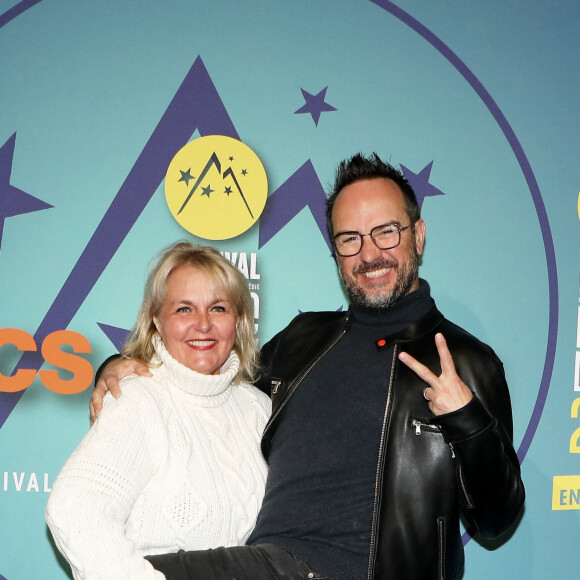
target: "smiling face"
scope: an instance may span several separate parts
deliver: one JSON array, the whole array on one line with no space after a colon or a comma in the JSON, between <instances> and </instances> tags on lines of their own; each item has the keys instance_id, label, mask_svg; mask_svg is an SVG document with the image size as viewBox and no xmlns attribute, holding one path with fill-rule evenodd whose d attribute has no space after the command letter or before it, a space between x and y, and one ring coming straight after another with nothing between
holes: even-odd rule
<instances>
[{"instance_id":1,"label":"smiling face","mask_svg":"<svg viewBox=\"0 0 580 580\"><path fill-rule=\"evenodd\" d=\"M178 268L171 273L167 280L165 298L158 316L154 317L154 323L169 353L178 361L189 368L203 374L217 374L229 355L234 346L238 319L231 301L218 289L212 289L207 275L201 270L193 266L187 265Z\"/></svg>"},{"instance_id":2,"label":"smiling face","mask_svg":"<svg viewBox=\"0 0 580 580\"><path fill-rule=\"evenodd\" d=\"M401 297L418 288L418 261L423 252L425 233L425 224L421 218L412 227L400 232L401 239L399 245L388 250L380 250L369 236L364 236L361 252L355 256L345 257L337 256L339 272L353 303L373 308L383 309L391 306ZM365 234L370 232L374 227L385 224L396 224L403 227L410 224L403 194L398 186L392 180L383 178L356 181L344 187L337 196L332 212L332 223L335 236L342 232L355 231Z\"/></svg>"}]
</instances>

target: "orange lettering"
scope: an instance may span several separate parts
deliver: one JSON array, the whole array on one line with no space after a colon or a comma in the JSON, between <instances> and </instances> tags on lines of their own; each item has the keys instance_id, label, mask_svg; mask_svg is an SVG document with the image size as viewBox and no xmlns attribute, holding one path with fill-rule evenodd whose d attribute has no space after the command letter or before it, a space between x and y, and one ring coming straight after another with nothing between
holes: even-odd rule
<instances>
[{"instance_id":1,"label":"orange lettering","mask_svg":"<svg viewBox=\"0 0 580 580\"><path fill-rule=\"evenodd\" d=\"M0 331L0 348L7 344L13 344L21 351L36 351L37 349L34 339L30 334L20 329L8 328L2 328ZM36 374L36 370L30 370L20 369L12 376L8 377L0 373L0 391L7 392L17 392L26 389L34 380Z\"/></svg>"},{"instance_id":2,"label":"orange lettering","mask_svg":"<svg viewBox=\"0 0 580 580\"><path fill-rule=\"evenodd\" d=\"M39 377L47 388L59 394L74 394L82 392L91 384L93 377L93 370L91 364L85 359L63 351L59 347L64 344L71 345L75 353L91 353L91 345L83 335L73 331L61 330L49 334L45 339L42 345L42 353L44 358L48 363L73 373L74 377L70 380L60 379L57 370L39 370Z\"/></svg>"}]
</instances>

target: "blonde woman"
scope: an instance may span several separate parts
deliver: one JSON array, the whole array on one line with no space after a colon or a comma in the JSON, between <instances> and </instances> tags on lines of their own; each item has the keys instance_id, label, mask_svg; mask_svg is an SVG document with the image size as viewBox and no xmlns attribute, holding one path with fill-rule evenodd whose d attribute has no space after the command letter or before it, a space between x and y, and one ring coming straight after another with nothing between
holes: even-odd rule
<instances>
[{"instance_id":1,"label":"blonde woman","mask_svg":"<svg viewBox=\"0 0 580 580\"><path fill-rule=\"evenodd\" d=\"M254 331L253 306L246 279L233 265L213 249L179 241L161 254L150 274L136 324L121 354L148 362L151 377L133 375L122 380L123 396L115 400L108 394L99 418L64 466L53 487L46 509L46 518L58 547L69 563L75 579L135 579L164 578L163 573L156 571L143 556L163 553L243 544L254 526L264 493L266 466L260 451L260 437L271 410L269 398L251 385L257 364L257 344Z\"/></svg>"}]
</instances>

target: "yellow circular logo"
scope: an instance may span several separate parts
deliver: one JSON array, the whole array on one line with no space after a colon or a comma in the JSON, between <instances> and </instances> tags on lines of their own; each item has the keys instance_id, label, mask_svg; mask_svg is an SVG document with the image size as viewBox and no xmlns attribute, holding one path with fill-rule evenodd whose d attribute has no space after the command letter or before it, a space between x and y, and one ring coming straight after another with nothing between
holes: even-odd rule
<instances>
[{"instance_id":1,"label":"yellow circular logo","mask_svg":"<svg viewBox=\"0 0 580 580\"><path fill-rule=\"evenodd\" d=\"M180 225L195 236L211 240L221 240L235 237L247 231L260 217L267 199L267 176L260 159L249 147L240 141L227 136L213 135L199 138L185 145L175 156L169 165L165 180L165 193L168 206L172 214Z\"/></svg>"}]
</instances>

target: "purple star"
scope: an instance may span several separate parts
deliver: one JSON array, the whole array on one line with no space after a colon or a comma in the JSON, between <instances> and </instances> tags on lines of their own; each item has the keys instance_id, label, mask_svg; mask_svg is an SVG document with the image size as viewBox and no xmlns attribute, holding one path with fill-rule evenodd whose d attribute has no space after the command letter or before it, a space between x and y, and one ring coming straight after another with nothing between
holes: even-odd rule
<instances>
[{"instance_id":1,"label":"purple star","mask_svg":"<svg viewBox=\"0 0 580 580\"><path fill-rule=\"evenodd\" d=\"M313 95L303 89L301 91L305 100L305 105L293 113L298 114L310 113L315 124L317 126L322 112L336 111L337 109L326 103L325 98L326 92L328 87L323 88L317 95Z\"/></svg>"},{"instance_id":2,"label":"purple star","mask_svg":"<svg viewBox=\"0 0 580 580\"><path fill-rule=\"evenodd\" d=\"M445 193L429 183L429 179L433 163L433 160L417 174L416 174L402 164L400 166L405 177L415 192L419 207L422 208L423 202L426 197L445 195Z\"/></svg>"},{"instance_id":3,"label":"purple star","mask_svg":"<svg viewBox=\"0 0 580 580\"><path fill-rule=\"evenodd\" d=\"M0 149L0 247L1 245L4 222L6 218L33 212L54 207L38 199L11 185L10 180L15 145L16 133L14 133Z\"/></svg>"}]
</instances>

